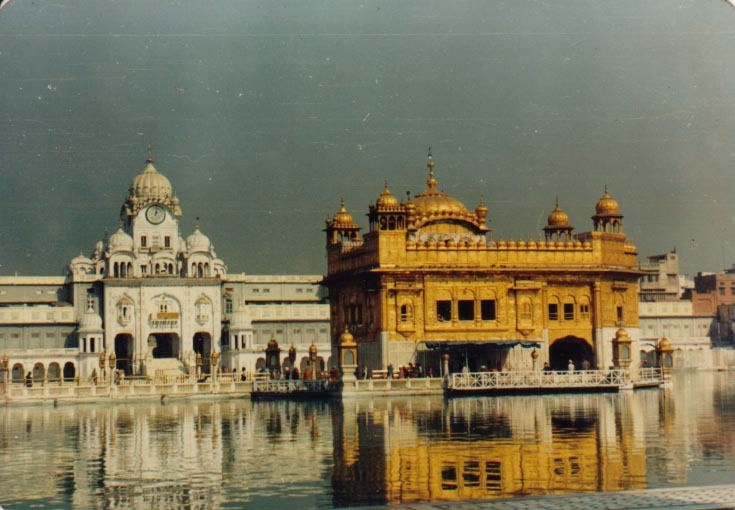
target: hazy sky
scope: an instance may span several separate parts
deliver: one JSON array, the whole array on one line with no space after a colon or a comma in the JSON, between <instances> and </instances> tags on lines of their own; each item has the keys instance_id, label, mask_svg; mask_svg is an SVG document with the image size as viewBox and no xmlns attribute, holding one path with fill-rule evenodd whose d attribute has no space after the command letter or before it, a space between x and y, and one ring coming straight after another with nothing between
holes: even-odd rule
<instances>
[{"instance_id":1,"label":"hazy sky","mask_svg":"<svg viewBox=\"0 0 735 510\"><path fill-rule=\"evenodd\" d=\"M685 272L721 270L735 261L735 10L725 0L260 0L174 1L152 0L13 0L0 14L0 274L62 274L70 258L90 251L106 230L116 230L119 211L133 177L143 168L147 144L153 144L157 169L171 180L183 208L182 234L190 235L197 217L232 273L324 273L324 218L338 208L341 195L357 221L365 227L368 203L380 194L385 178L396 195L421 192L425 188L427 146L432 146L439 187L473 208L483 195L497 236L538 235L557 196L578 232L590 230L594 206L607 183L625 215L624 227L643 257L677 248Z\"/></svg>"}]
</instances>

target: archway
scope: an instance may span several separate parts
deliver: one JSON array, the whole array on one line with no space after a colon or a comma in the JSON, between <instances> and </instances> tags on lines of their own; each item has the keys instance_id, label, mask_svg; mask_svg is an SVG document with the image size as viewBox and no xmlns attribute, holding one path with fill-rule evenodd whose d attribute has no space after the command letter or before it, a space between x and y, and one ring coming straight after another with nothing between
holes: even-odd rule
<instances>
[{"instance_id":1,"label":"archway","mask_svg":"<svg viewBox=\"0 0 735 510\"><path fill-rule=\"evenodd\" d=\"M119 334L115 336L114 345L114 350L116 358L116 369L123 370L126 376L132 375L133 344L134 346L132 334Z\"/></svg>"},{"instance_id":2,"label":"archway","mask_svg":"<svg viewBox=\"0 0 735 510\"><path fill-rule=\"evenodd\" d=\"M32 373L33 379L35 381L40 381L44 380L45 376L45 368L43 364L39 362L34 365Z\"/></svg>"},{"instance_id":3,"label":"archway","mask_svg":"<svg viewBox=\"0 0 735 510\"><path fill-rule=\"evenodd\" d=\"M212 348L211 335L208 333L202 332L198 332L194 334L193 343L193 347L195 354L200 354L202 359L202 373L210 373L211 362L210 364Z\"/></svg>"},{"instance_id":4,"label":"archway","mask_svg":"<svg viewBox=\"0 0 735 510\"><path fill-rule=\"evenodd\" d=\"M47 377L49 381L59 382L61 376L61 372L59 364L55 362L49 364Z\"/></svg>"},{"instance_id":5,"label":"archway","mask_svg":"<svg viewBox=\"0 0 735 510\"><path fill-rule=\"evenodd\" d=\"M178 359L180 354L180 341L178 335L174 333L158 333L152 335L154 342L154 346L152 352L153 358L157 359L164 358L174 358Z\"/></svg>"},{"instance_id":6,"label":"archway","mask_svg":"<svg viewBox=\"0 0 735 510\"><path fill-rule=\"evenodd\" d=\"M76 376L76 372L75 365L71 362L67 362L64 366L63 372L63 376L65 380L73 380Z\"/></svg>"},{"instance_id":7,"label":"archway","mask_svg":"<svg viewBox=\"0 0 735 510\"><path fill-rule=\"evenodd\" d=\"M11 377L13 382L24 382L25 373L23 364L17 363L13 365L11 373Z\"/></svg>"},{"instance_id":8,"label":"archway","mask_svg":"<svg viewBox=\"0 0 735 510\"><path fill-rule=\"evenodd\" d=\"M549 349L549 362L552 370L556 370L563 371L568 369L569 360L573 362L576 369L580 370L582 366L583 361L587 360L590 363L591 367L595 367L595 356L591 346L582 338L569 336L555 340L551 345Z\"/></svg>"}]
</instances>

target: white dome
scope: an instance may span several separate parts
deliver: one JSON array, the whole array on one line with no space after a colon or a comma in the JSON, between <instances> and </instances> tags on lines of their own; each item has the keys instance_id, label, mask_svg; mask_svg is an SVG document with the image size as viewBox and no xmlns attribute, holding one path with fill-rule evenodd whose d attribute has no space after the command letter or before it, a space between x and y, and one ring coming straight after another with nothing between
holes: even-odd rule
<instances>
[{"instance_id":1,"label":"white dome","mask_svg":"<svg viewBox=\"0 0 735 510\"><path fill-rule=\"evenodd\" d=\"M209 238L207 236L200 232L198 225L193 234L187 237L186 243L187 247L189 253L200 252L209 252L211 247L211 243Z\"/></svg>"},{"instance_id":2,"label":"white dome","mask_svg":"<svg viewBox=\"0 0 735 510\"><path fill-rule=\"evenodd\" d=\"M90 259L82 254L81 254L71 260L71 264L73 265L86 264L91 264L92 262Z\"/></svg>"},{"instance_id":3,"label":"white dome","mask_svg":"<svg viewBox=\"0 0 735 510\"><path fill-rule=\"evenodd\" d=\"M163 175L158 172L153 165L149 158L142 172L135 177L130 188L130 198L135 198L144 203L155 201L165 202L172 198L173 192L170 181Z\"/></svg>"},{"instance_id":4,"label":"white dome","mask_svg":"<svg viewBox=\"0 0 735 510\"><path fill-rule=\"evenodd\" d=\"M109 238L109 248L111 252L122 251L132 251L134 246L134 242L132 237L130 235L123 231L121 227Z\"/></svg>"},{"instance_id":5,"label":"white dome","mask_svg":"<svg viewBox=\"0 0 735 510\"><path fill-rule=\"evenodd\" d=\"M79 322L79 332L102 332L102 320L98 313L94 309L90 307L86 311L81 318Z\"/></svg>"}]
</instances>

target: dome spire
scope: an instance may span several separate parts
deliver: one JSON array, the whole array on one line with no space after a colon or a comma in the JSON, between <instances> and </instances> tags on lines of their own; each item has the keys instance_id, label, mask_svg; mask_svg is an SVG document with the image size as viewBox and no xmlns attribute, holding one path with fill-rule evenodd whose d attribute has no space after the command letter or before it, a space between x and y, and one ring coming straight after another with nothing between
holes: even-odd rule
<instances>
[{"instance_id":1,"label":"dome spire","mask_svg":"<svg viewBox=\"0 0 735 510\"><path fill-rule=\"evenodd\" d=\"M152 145L150 144L148 144L147 149L147 157L146 161L147 163L151 163L154 161L153 156Z\"/></svg>"},{"instance_id":2,"label":"dome spire","mask_svg":"<svg viewBox=\"0 0 735 510\"><path fill-rule=\"evenodd\" d=\"M437 182L434 177L434 173L433 169L435 165L432 157L431 150L431 146L428 149L428 160L427 167L429 170L429 177L427 180L427 184L429 188L433 188L436 186Z\"/></svg>"}]
</instances>

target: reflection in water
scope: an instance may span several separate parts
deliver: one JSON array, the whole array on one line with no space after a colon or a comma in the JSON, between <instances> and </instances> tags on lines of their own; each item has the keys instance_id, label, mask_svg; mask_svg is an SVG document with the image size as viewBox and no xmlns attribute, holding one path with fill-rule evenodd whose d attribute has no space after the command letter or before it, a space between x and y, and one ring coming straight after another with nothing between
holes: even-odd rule
<instances>
[{"instance_id":1,"label":"reflection in water","mask_svg":"<svg viewBox=\"0 0 735 510\"><path fill-rule=\"evenodd\" d=\"M677 376L671 389L615 394L457 398L388 398L325 403L259 402L240 400L123 405L0 408L0 505L12 508L48 507L59 508L208 508L227 507L270 508L288 506L310 508L478 498L482 499L593 490L614 490L681 485L731 483L735 470L735 386L729 373L709 373Z\"/></svg>"}]
</instances>

